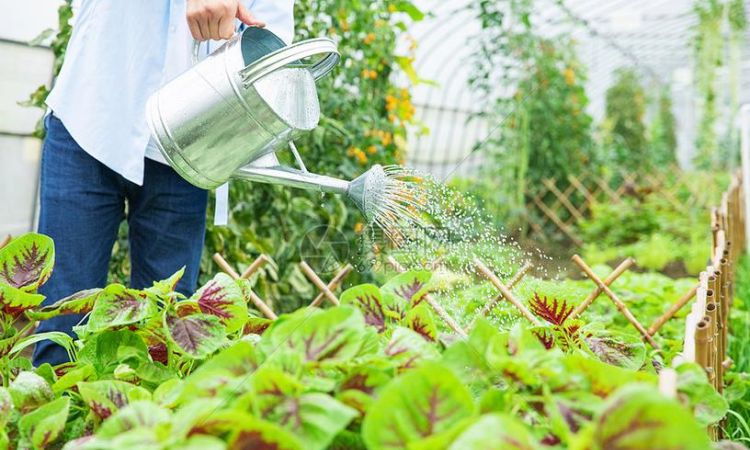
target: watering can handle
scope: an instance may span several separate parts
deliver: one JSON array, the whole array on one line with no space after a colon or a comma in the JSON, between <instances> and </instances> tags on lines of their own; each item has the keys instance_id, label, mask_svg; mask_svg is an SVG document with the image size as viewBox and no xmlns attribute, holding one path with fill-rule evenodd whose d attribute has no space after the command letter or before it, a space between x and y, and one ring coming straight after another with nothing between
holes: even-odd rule
<instances>
[{"instance_id":1,"label":"watering can handle","mask_svg":"<svg viewBox=\"0 0 750 450\"><path fill-rule=\"evenodd\" d=\"M193 39L192 52L191 51L192 62L193 66L199 62L199 56L201 41L199 41L195 39Z\"/></svg>"},{"instance_id":2,"label":"watering can handle","mask_svg":"<svg viewBox=\"0 0 750 450\"><path fill-rule=\"evenodd\" d=\"M200 40L193 39L192 51L191 54L192 64L195 65L200 61L199 57L200 51L200 45L204 42L208 45L208 41L198 41ZM233 39L239 34L236 30L235 33L229 40Z\"/></svg>"},{"instance_id":3,"label":"watering can handle","mask_svg":"<svg viewBox=\"0 0 750 450\"><path fill-rule=\"evenodd\" d=\"M327 38L315 38L296 43L273 52L265 56L254 63L241 70L239 74L243 81L243 86L248 87L258 80L281 68L298 62L302 59L313 56L324 54L323 58L311 65L309 69L316 80L328 74L339 61L340 55L334 42Z\"/></svg>"}]
</instances>

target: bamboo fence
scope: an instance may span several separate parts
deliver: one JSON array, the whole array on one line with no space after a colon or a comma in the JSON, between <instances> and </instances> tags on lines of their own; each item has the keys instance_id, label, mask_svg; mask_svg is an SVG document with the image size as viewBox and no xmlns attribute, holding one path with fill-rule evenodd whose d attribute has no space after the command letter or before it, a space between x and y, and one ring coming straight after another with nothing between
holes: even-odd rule
<instances>
[{"instance_id":1,"label":"bamboo fence","mask_svg":"<svg viewBox=\"0 0 750 450\"><path fill-rule=\"evenodd\" d=\"M599 203L620 203L629 197L641 198L646 195L655 194L678 210L693 206L705 206L706 197L692 181L690 175L676 168L668 169L664 171L650 171L639 173L631 173L623 172L604 176L593 173L570 174L564 179L549 178L541 180L541 185L536 185L527 189L527 213L526 220L530 233L536 236L549 237L551 233L558 232L580 248L584 243L578 232L578 224L591 216L593 205Z\"/></svg>"},{"instance_id":2,"label":"bamboo fence","mask_svg":"<svg viewBox=\"0 0 750 450\"><path fill-rule=\"evenodd\" d=\"M699 277L699 281L695 289L695 299L685 320L685 329L682 353L675 359L674 366L684 362L695 362L702 366L717 391L722 392L724 387L724 374L731 366L732 362L728 355L729 318L734 292L734 277L737 263L746 244L745 226L746 216L742 179L739 173L734 176L728 189L723 195L719 207L712 209L712 230L713 238L710 262ZM714 438L720 438L720 430L718 426L713 426L708 430Z\"/></svg>"}]
</instances>

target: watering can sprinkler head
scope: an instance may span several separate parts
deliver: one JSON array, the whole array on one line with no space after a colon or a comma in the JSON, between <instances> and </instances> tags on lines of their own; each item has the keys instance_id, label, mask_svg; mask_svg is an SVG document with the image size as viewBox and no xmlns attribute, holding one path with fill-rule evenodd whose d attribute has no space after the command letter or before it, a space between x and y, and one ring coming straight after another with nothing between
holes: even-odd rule
<instances>
[{"instance_id":1,"label":"watering can sprinkler head","mask_svg":"<svg viewBox=\"0 0 750 450\"><path fill-rule=\"evenodd\" d=\"M386 183L386 175L381 165L377 164L350 182L347 190L346 195L357 207L363 214L367 220L374 220L377 215L379 205L382 201L384 194L383 189Z\"/></svg>"},{"instance_id":2,"label":"watering can sprinkler head","mask_svg":"<svg viewBox=\"0 0 750 450\"><path fill-rule=\"evenodd\" d=\"M269 167L259 167L255 165L247 165L237 172L238 177L249 181L267 183L324 192L330 192L344 195L354 203L363 214L368 222L377 224L393 241L400 241L403 237L403 230L399 230L399 224L406 222L419 223L417 209L424 205L415 183L404 179L409 176L410 172L400 167L375 165L352 181L348 181L277 165Z\"/></svg>"}]
</instances>

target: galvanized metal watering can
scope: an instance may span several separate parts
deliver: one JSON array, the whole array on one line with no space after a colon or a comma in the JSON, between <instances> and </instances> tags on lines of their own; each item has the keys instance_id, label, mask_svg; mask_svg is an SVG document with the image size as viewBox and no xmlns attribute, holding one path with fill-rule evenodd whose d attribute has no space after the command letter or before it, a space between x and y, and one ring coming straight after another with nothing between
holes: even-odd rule
<instances>
[{"instance_id":1,"label":"galvanized metal watering can","mask_svg":"<svg viewBox=\"0 0 750 450\"><path fill-rule=\"evenodd\" d=\"M233 37L213 53L154 93L148 100L146 114L153 137L168 163L185 179L196 186L207 189L215 188L233 178L345 194L370 218L376 213L372 188L388 175L377 165L352 182L307 172L299 155L292 146L299 169L280 165L274 152L288 147L295 137L317 127L320 113L315 81L330 72L340 59L335 43L327 38L311 39L287 46L270 31L258 28L248 28Z\"/></svg>"}]
</instances>

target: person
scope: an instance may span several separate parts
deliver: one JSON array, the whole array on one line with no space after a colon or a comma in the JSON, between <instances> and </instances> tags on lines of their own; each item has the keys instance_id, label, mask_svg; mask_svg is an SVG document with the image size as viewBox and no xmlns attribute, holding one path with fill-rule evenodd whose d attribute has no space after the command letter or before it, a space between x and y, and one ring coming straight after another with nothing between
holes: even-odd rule
<instances>
[{"instance_id":1,"label":"person","mask_svg":"<svg viewBox=\"0 0 750 450\"><path fill-rule=\"evenodd\" d=\"M217 40L231 38L237 26L265 26L288 44L293 36L293 0L82 0L74 5L74 24L64 63L47 102L50 111L45 118L46 137L42 148L38 231L51 237L55 243L56 263L51 279L40 289L47 305L84 289L104 286L107 281L109 263L120 224L125 218L128 222L131 269L130 287L140 289L171 275L185 265L186 271L175 289L188 296L196 287L204 238L207 192L191 185L166 164L150 134L145 117L145 105L150 94L192 65L192 40L213 40L200 48L206 53L219 47ZM55 365L68 361L67 351L47 339L36 346L32 361L37 366L45 362ZM81 315L64 315L41 323L36 332L62 331L72 335L72 327L82 320Z\"/></svg>"}]
</instances>

